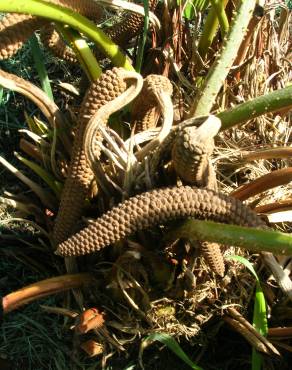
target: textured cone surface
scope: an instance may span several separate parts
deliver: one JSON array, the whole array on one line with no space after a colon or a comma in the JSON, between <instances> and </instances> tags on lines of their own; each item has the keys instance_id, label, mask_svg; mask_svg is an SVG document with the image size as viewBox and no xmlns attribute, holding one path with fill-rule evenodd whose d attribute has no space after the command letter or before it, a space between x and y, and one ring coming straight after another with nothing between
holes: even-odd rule
<instances>
[{"instance_id":1,"label":"textured cone surface","mask_svg":"<svg viewBox=\"0 0 292 370\"><path fill-rule=\"evenodd\" d=\"M157 148L153 154L150 163L150 174L151 178L155 179L158 171L163 162L171 160L171 155L174 142L177 136L183 130L187 127L191 126L198 126L203 123L206 119L206 117L199 117L195 119L192 119L190 124L188 125L184 122L176 126L174 126L170 132L160 145Z\"/></svg>"},{"instance_id":2,"label":"textured cone surface","mask_svg":"<svg viewBox=\"0 0 292 370\"><path fill-rule=\"evenodd\" d=\"M188 127L178 132L178 133L173 145L172 152L172 158L174 167L177 173L183 180L189 184L204 187L207 185L204 181L205 180L204 173L208 168L209 158L213 151L214 147L214 142L212 138L206 142L202 142L196 141L196 127Z\"/></svg>"},{"instance_id":3,"label":"textured cone surface","mask_svg":"<svg viewBox=\"0 0 292 370\"><path fill-rule=\"evenodd\" d=\"M106 29L105 30L106 34L110 37L113 42L121 46L121 47L125 46L127 42L133 38L138 35L143 28L144 22L144 16L138 14L132 13L128 13L123 19L122 21ZM158 0L149 0L149 10L151 11L155 10L156 6L157 6Z\"/></svg>"},{"instance_id":4,"label":"textured cone surface","mask_svg":"<svg viewBox=\"0 0 292 370\"><path fill-rule=\"evenodd\" d=\"M220 276L223 277L225 272L225 266L224 261L220 247L219 243L201 242L200 245L200 249L210 268Z\"/></svg>"},{"instance_id":5,"label":"textured cone surface","mask_svg":"<svg viewBox=\"0 0 292 370\"><path fill-rule=\"evenodd\" d=\"M58 244L67 239L73 232L77 222L82 215L84 203L90 184L93 178L93 174L86 159L83 147L83 139L86 125L90 119L100 107L113 100L126 90L126 84L119 75L120 69L114 68L101 75L97 82L93 83L87 93L82 104L78 120L79 125L74 142L70 166L69 174L66 180L62 195L58 214L56 220L53 235L55 244ZM99 136L97 139L100 140Z\"/></svg>"},{"instance_id":6,"label":"textured cone surface","mask_svg":"<svg viewBox=\"0 0 292 370\"><path fill-rule=\"evenodd\" d=\"M3 18L0 22L0 60L12 57L22 46L35 31L49 24L49 21L42 18L32 16L26 14L10 13ZM97 3L91 0L51 0L47 2L62 6L73 10L76 12L98 21L102 15L102 9Z\"/></svg>"},{"instance_id":7,"label":"textured cone surface","mask_svg":"<svg viewBox=\"0 0 292 370\"><path fill-rule=\"evenodd\" d=\"M174 167L177 173L185 183L197 186L211 189L215 191L217 190L216 174L209 158L213 151L214 147L214 140L211 138L203 142L197 140L196 132L197 128L195 127L187 127L179 131L174 141L172 149L172 159ZM219 244L215 243L203 242L199 244L202 253L211 269L220 276L224 276L225 266L223 256Z\"/></svg>"},{"instance_id":8,"label":"textured cone surface","mask_svg":"<svg viewBox=\"0 0 292 370\"><path fill-rule=\"evenodd\" d=\"M144 24L144 17L140 15L132 13L128 13L123 19L122 21L104 30L107 35L111 38L113 42L123 47L132 38L138 35L142 29ZM58 39L56 35L50 39L48 36L44 36L44 42L53 52L56 56L75 64L77 60L74 56L74 51L67 46L60 37ZM72 4L71 5L69 0L64 0L64 6L68 6L91 19L96 20L100 19L101 15L100 7L92 1L77 1ZM149 4L150 10L154 10L157 4L157 0L150 0ZM95 50L95 55L98 60L102 57L99 50Z\"/></svg>"},{"instance_id":9,"label":"textured cone surface","mask_svg":"<svg viewBox=\"0 0 292 370\"><path fill-rule=\"evenodd\" d=\"M56 30L51 26L43 29L41 35L41 39L43 43L47 48L51 50L53 54L57 57L67 61L73 64L77 64L78 61L74 52L72 48L66 44L62 38ZM103 13L102 9L95 1L89 0L83 1L85 0L74 1L66 0L64 1L60 0L58 1L52 1L59 4L69 8L95 21L99 21Z\"/></svg>"},{"instance_id":10,"label":"textured cone surface","mask_svg":"<svg viewBox=\"0 0 292 370\"><path fill-rule=\"evenodd\" d=\"M150 191L136 196L122 203L105 214L89 226L62 243L58 246L57 253L64 256L79 256L98 251L108 245L116 242L132 234L137 231L143 230L155 225L159 225L174 219L181 219L189 217L211 220L218 222L234 224L245 226L263 227L264 223L258 217L254 212L237 200L211 190L194 188L188 186L184 186L179 188L168 188Z\"/></svg>"},{"instance_id":11,"label":"textured cone surface","mask_svg":"<svg viewBox=\"0 0 292 370\"><path fill-rule=\"evenodd\" d=\"M33 33L33 32L41 27L48 21L28 15L14 13L10 13L3 18L0 22L0 60L6 59L12 57L22 46Z\"/></svg>"},{"instance_id":12,"label":"textured cone surface","mask_svg":"<svg viewBox=\"0 0 292 370\"><path fill-rule=\"evenodd\" d=\"M101 7L96 1L92 0L49 0L48 2L63 6L83 15L93 20L99 21L103 14L103 12Z\"/></svg>"},{"instance_id":13,"label":"textured cone surface","mask_svg":"<svg viewBox=\"0 0 292 370\"><path fill-rule=\"evenodd\" d=\"M135 100L133 104L131 115L132 119L131 124L133 128L135 125L135 132L141 132L155 127L159 117L158 112L159 112L157 99L156 94L163 92L168 94L171 96L173 91L171 83L168 78L160 75L148 75L144 80L143 87L139 95Z\"/></svg>"},{"instance_id":14,"label":"textured cone surface","mask_svg":"<svg viewBox=\"0 0 292 370\"><path fill-rule=\"evenodd\" d=\"M70 63L75 64L79 63L74 52L72 48L65 44L65 43L59 34L54 28L53 26L49 26L48 28L44 28L41 33L41 40L44 45L49 49L50 49L55 56L61 59L68 61Z\"/></svg>"}]
</instances>

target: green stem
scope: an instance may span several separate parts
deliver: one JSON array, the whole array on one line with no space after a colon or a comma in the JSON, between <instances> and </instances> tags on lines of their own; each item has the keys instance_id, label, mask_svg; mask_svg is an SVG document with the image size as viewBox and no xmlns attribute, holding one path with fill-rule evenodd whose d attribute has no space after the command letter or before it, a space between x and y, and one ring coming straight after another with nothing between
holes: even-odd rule
<instances>
[{"instance_id":1,"label":"green stem","mask_svg":"<svg viewBox=\"0 0 292 370\"><path fill-rule=\"evenodd\" d=\"M276 231L251 228L234 225L222 224L209 221L202 221L191 219L185 221L182 225L170 232L167 236L167 240L172 240L182 238L202 240L212 242L216 242L227 245L233 245L251 250L255 252L268 251L276 254L289 255L292 253L292 235Z\"/></svg>"},{"instance_id":2,"label":"green stem","mask_svg":"<svg viewBox=\"0 0 292 370\"><path fill-rule=\"evenodd\" d=\"M213 40L218 28L219 22L216 11L214 7L212 7L208 13L203 29L202 34L199 41L198 48L199 53L202 59L204 59L213 41ZM225 7L228 2L228 0L223 0L222 3L222 8L226 8Z\"/></svg>"},{"instance_id":3,"label":"green stem","mask_svg":"<svg viewBox=\"0 0 292 370\"><path fill-rule=\"evenodd\" d=\"M77 31L62 24L58 24L57 28L61 33L66 40L70 43L70 45L74 51L79 62L90 81L96 81L102 73L102 71L97 61L87 43L81 36Z\"/></svg>"},{"instance_id":4,"label":"green stem","mask_svg":"<svg viewBox=\"0 0 292 370\"><path fill-rule=\"evenodd\" d=\"M268 331L267 320L266 303L264 294L260 285L259 279L257 279L255 297L254 301L253 324L255 328L261 335L266 336ZM252 355L251 359L252 365L252 370L262 370L263 358L261 353L259 353L253 346L252 351Z\"/></svg>"},{"instance_id":5,"label":"green stem","mask_svg":"<svg viewBox=\"0 0 292 370\"><path fill-rule=\"evenodd\" d=\"M210 0L211 4L215 11L220 25L220 29L222 37L223 38L228 31L229 29L229 24L228 19L225 12L225 7L224 0Z\"/></svg>"},{"instance_id":6,"label":"green stem","mask_svg":"<svg viewBox=\"0 0 292 370\"><path fill-rule=\"evenodd\" d=\"M292 85L291 85L284 88L256 98L250 101L241 104L229 110L217 114L217 117L221 119L222 125L221 130L228 129L236 125L257 117L264 114L282 110L292 108Z\"/></svg>"},{"instance_id":7,"label":"green stem","mask_svg":"<svg viewBox=\"0 0 292 370\"><path fill-rule=\"evenodd\" d=\"M202 87L197 95L193 104L190 108L189 118L194 117L208 115L212 108L218 93L223 85L237 55L241 43L245 36L250 19L251 19L256 2L256 0L241 0L237 11L230 26L230 31L225 39L221 49L221 53L215 60L209 71Z\"/></svg>"},{"instance_id":8,"label":"green stem","mask_svg":"<svg viewBox=\"0 0 292 370\"><path fill-rule=\"evenodd\" d=\"M123 67L128 70L134 71L134 69L124 54L120 51L118 46L115 44L99 29L93 23L83 16L68 9L48 2L44 0L27 0L23 1L15 0L10 0L8 1L2 1L0 5L0 12L12 12L28 14L45 18L68 25L82 33L94 41L99 49L112 60L112 61L116 66Z\"/></svg>"},{"instance_id":9,"label":"green stem","mask_svg":"<svg viewBox=\"0 0 292 370\"><path fill-rule=\"evenodd\" d=\"M49 98L53 101L54 101L52 89L50 83L47 72L44 62L44 56L39 44L37 37L33 35L30 40L30 45L32 54L34 61L35 66L37 70L38 74L41 84L42 88Z\"/></svg>"}]
</instances>

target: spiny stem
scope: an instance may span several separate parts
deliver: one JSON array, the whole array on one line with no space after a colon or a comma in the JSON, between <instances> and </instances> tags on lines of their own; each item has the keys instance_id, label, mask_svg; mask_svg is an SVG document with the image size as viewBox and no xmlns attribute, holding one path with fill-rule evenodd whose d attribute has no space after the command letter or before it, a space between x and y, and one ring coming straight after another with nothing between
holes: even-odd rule
<instances>
[{"instance_id":1,"label":"spiny stem","mask_svg":"<svg viewBox=\"0 0 292 370\"><path fill-rule=\"evenodd\" d=\"M230 26L230 30L221 48L221 54L217 57L209 71L203 85L190 108L189 118L192 117L203 116L210 113L218 93L220 90L238 53L238 49L244 37L256 3L256 0L245 1L247 0L241 0L234 18Z\"/></svg>"},{"instance_id":2,"label":"spiny stem","mask_svg":"<svg viewBox=\"0 0 292 370\"><path fill-rule=\"evenodd\" d=\"M234 225L223 224L210 221L203 221L192 219L184 221L183 225L171 231L167 236L167 240L172 240L180 238L196 239L219 243L227 245L233 245L251 250L255 252L267 251L275 254L290 255L292 252L292 235L276 231L258 229Z\"/></svg>"},{"instance_id":3,"label":"spiny stem","mask_svg":"<svg viewBox=\"0 0 292 370\"><path fill-rule=\"evenodd\" d=\"M292 108L292 85L291 85L284 88L256 98L250 101L241 104L229 110L217 114L217 116L222 122L221 130L228 129L240 123L243 123L249 120L257 117L261 115L269 113L286 109L288 110Z\"/></svg>"}]
</instances>

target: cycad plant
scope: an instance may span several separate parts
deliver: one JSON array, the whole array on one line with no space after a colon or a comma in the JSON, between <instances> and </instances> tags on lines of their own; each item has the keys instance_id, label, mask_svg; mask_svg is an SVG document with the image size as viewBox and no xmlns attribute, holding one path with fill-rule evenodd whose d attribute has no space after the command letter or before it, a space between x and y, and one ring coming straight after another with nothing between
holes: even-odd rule
<instances>
[{"instance_id":1,"label":"cycad plant","mask_svg":"<svg viewBox=\"0 0 292 370\"><path fill-rule=\"evenodd\" d=\"M284 3L279 6L272 1L266 4L241 0L233 2L229 0L160 2L143 0L143 6L116 0L88 1L43 0L0 2L0 11L6 13L0 22L0 59L17 58L19 50L29 40L42 88L30 81L0 69L0 86L22 95L36 106L37 113L24 115L27 126L19 131L19 151L14 155L21 164L21 170L1 156L0 163L22 182L28 194L5 191L0 200L4 205L15 208L17 216L8 221L29 224L35 237L29 244L37 252L40 243L56 268L56 276L29 285L4 297L2 304L4 314L39 298L71 289L76 301L61 307L45 307L46 311L75 319L74 333L81 336L79 346L90 356L99 356L104 367L109 356L136 346L139 337L147 336L141 345L139 361L147 343L157 340L168 346L190 367L199 368L181 350L174 339L188 339L201 345L216 326L225 323L237 331L253 346L252 369L262 368L261 352L267 354L267 362L280 355L278 349L288 344L268 338L265 304L274 309L274 301L263 298L275 293L284 311L288 308L287 298L291 300L292 283L284 268L286 260L275 256L292 254L292 239L289 233L291 218L291 198L289 184L292 174L289 164L291 134L288 112L292 105L291 64L289 57L289 22L291 15ZM62 93L50 85L50 64L42 55L42 46L55 56L55 61L71 71L71 84L59 77ZM254 328L246 319L255 286ZM270 273L275 285L266 283L263 294L259 282ZM113 19L113 7L125 10ZM258 278L248 259L259 269ZM276 218L282 225L271 229ZM202 367L213 366L203 359ZM33 260L38 263L38 255L34 252ZM65 101L71 104L65 112ZM286 325L285 317L279 324Z\"/></svg>"}]
</instances>

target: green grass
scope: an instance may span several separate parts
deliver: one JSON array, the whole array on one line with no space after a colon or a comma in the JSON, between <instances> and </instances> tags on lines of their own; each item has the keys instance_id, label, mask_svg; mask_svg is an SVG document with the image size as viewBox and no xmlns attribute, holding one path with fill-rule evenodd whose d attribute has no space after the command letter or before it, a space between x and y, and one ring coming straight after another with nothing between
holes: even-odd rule
<instances>
[{"instance_id":1,"label":"green grass","mask_svg":"<svg viewBox=\"0 0 292 370\"><path fill-rule=\"evenodd\" d=\"M60 304L60 297L51 297L47 299L43 299L36 303L28 305L20 310L11 313L4 317L1 328L1 336L0 353L4 353L12 363L12 369L42 370L47 369L53 370L60 369L66 369L69 359L70 346L72 346L72 338L68 331L63 328L62 321L57 316L44 313L39 307L40 303L52 305ZM4 257L2 251L0 262L0 292L1 296L6 294L25 285L46 277L45 275L37 273L26 266L12 257ZM8 243L6 249L13 250Z\"/></svg>"},{"instance_id":2,"label":"green grass","mask_svg":"<svg viewBox=\"0 0 292 370\"><path fill-rule=\"evenodd\" d=\"M0 357L0 369L2 357L6 359L10 365L11 370L64 370L69 368L73 346L72 333L64 323L64 319L45 312L38 305L45 304L51 306L63 306L62 296L58 295L44 299L24 307L5 316L1 326ZM30 265L29 261L25 259L24 254L32 255L27 246L20 242L15 245L15 239L12 244L1 239L1 233L24 237L23 235L28 231L28 237L33 237L32 233L23 225L19 227L10 225L0 228L0 295L2 296L31 283L57 274L57 270L49 266L49 257L44 254L42 262L38 261L40 268L36 265ZM19 168L24 168L21 164L13 155L14 150L18 150L19 137L18 130L22 128L27 128L24 115L24 108L30 116L36 113L36 107L25 98L6 89L0 90L0 154ZM27 43L17 54L14 58L0 62L0 68L8 72L15 74L40 86L40 80L34 64L30 47ZM69 76L73 73L61 62L56 63L54 58L47 51L45 59L50 73L56 79L60 76ZM1 185L0 190L8 190L13 192L12 188L21 187L19 182L16 186L15 177L0 167ZM0 204L0 219L13 216L13 210L3 210ZM76 365L75 369L83 369L87 368L85 360L85 365ZM23 191L27 191L27 187L23 187Z\"/></svg>"},{"instance_id":3,"label":"green grass","mask_svg":"<svg viewBox=\"0 0 292 370\"><path fill-rule=\"evenodd\" d=\"M229 255L231 256L227 256L227 259L231 259L239 262L245 265L245 266L254 276L256 280L256 287L254 301L253 321L252 323L254 327L261 335L266 336L268 331L267 320L266 303L265 299L264 294L261 287L259 278L252 264L248 260L241 256L233 255ZM262 365L263 359L262 355L253 348L252 351L252 370L262 370Z\"/></svg>"},{"instance_id":4,"label":"green grass","mask_svg":"<svg viewBox=\"0 0 292 370\"><path fill-rule=\"evenodd\" d=\"M35 65L42 87L42 88L46 93L49 98L53 101L54 100L53 95L52 89L50 83L46 68L45 67L45 60L43 51L36 36L37 35L33 35L30 40L30 45L31 53L33 57Z\"/></svg>"},{"instance_id":5,"label":"green grass","mask_svg":"<svg viewBox=\"0 0 292 370\"><path fill-rule=\"evenodd\" d=\"M16 148L16 143L18 143L17 134L17 130L25 127L23 112L23 106L28 107L28 103L22 97L11 92L6 89L1 89L0 116L0 155L11 155ZM0 68L8 72L16 74L21 77L28 79L33 74L30 65L34 65L30 53L30 49L25 46L17 56L17 59L11 59L7 61L0 61Z\"/></svg>"},{"instance_id":6,"label":"green grass","mask_svg":"<svg viewBox=\"0 0 292 370\"><path fill-rule=\"evenodd\" d=\"M142 353L145 347L151 343L157 341L162 343L170 350L179 358L186 364L191 368L195 370L203 370L202 368L196 365L182 349L175 339L173 338L169 335L165 333L153 333L149 335L143 340L143 341L141 345L141 352L140 354L142 358Z\"/></svg>"}]
</instances>

